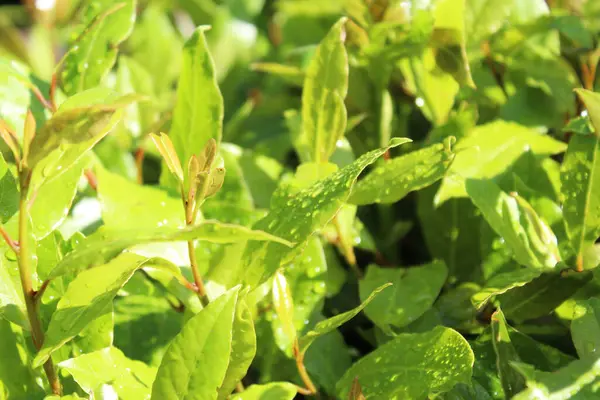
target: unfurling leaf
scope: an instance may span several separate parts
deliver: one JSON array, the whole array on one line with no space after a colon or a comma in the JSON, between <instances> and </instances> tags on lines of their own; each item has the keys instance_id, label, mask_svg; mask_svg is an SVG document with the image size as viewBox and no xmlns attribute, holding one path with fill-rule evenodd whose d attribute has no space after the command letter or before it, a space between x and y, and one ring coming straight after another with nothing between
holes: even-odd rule
<instances>
[{"instance_id":1,"label":"unfurling leaf","mask_svg":"<svg viewBox=\"0 0 600 400\"><path fill-rule=\"evenodd\" d=\"M153 133L149 135L157 148L170 171L176 176L181 183L183 183L184 179L182 167L179 159L171 141L166 134L161 132L159 135Z\"/></svg>"}]
</instances>

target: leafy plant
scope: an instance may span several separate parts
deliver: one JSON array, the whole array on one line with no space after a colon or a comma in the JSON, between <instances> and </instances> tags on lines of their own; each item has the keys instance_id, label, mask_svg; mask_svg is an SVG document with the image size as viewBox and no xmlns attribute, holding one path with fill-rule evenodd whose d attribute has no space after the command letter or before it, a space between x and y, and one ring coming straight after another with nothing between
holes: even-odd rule
<instances>
[{"instance_id":1,"label":"leafy plant","mask_svg":"<svg viewBox=\"0 0 600 400\"><path fill-rule=\"evenodd\" d=\"M306 0L136 1L130 0L32 1L0 7L0 388L0 399L295 399L583 399L599 397L600 293L600 93L597 67L600 60L600 8L595 0L437 0L427 1L345 0L322 2Z\"/></svg>"}]
</instances>

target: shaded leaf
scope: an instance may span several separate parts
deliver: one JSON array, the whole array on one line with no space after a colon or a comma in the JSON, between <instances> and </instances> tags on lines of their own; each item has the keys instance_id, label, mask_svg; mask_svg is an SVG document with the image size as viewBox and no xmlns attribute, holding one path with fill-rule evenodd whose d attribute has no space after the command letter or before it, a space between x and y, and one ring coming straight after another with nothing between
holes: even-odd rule
<instances>
[{"instance_id":1,"label":"shaded leaf","mask_svg":"<svg viewBox=\"0 0 600 400\"><path fill-rule=\"evenodd\" d=\"M597 352L600 347L600 300L597 298L591 298L586 301L579 303L576 309L574 317L571 323L571 334L574 345L580 358L591 357L598 357Z\"/></svg>"},{"instance_id":2,"label":"shaded leaf","mask_svg":"<svg viewBox=\"0 0 600 400\"><path fill-rule=\"evenodd\" d=\"M317 338L330 332L336 329L343 324L355 317L361 311L383 290L392 285L393 284L387 283L374 290L367 299L363 301L360 305L353 309L320 322L316 324L314 328L298 339L301 354L305 352L309 347Z\"/></svg>"},{"instance_id":3,"label":"shaded leaf","mask_svg":"<svg viewBox=\"0 0 600 400\"><path fill-rule=\"evenodd\" d=\"M511 363L521 361L511 341L506 320L502 312L499 308L492 316L491 324L492 336L492 341L496 355L496 364L499 376L505 393L508 398L512 398L517 393L524 389L525 382L522 376L512 367Z\"/></svg>"},{"instance_id":4,"label":"shaded leaf","mask_svg":"<svg viewBox=\"0 0 600 400\"><path fill-rule=\"evenodd\" d=\"M381 268L371 264L368 268L365 277L359 283L359 291L361 300L365 300L374 289L389 281L393 284L392 288L388 289L374 299L365 309L365 314L377 325L386 331L390 331L390 325L398 328L403 327L416 320L432 306L439 294L446 280L448 271L443 261L435 261L429 264L405 268Z\"/></svg>"}]
</instances>

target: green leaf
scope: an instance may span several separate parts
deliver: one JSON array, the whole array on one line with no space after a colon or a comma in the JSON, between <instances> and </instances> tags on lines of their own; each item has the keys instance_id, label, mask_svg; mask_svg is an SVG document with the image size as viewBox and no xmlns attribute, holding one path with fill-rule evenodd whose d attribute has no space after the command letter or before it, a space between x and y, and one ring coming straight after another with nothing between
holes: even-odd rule
<instances>
[{"instance_id":1,"label":"green leaf","mask_svg":"<svg viewBox=\"0 0 600 400\"><path fill-rule=\"evenodd\" d=\"M592 277L590 272L578 273L571 271L568 273L546 273L528 283L523 286L517 287L497 297L505 314L508 318L516 322L520 322L544 316L550 313L557 307L575 293L579 289L589 282Z\"/></svg>"},{"instance_id":2,"label":"green leaf","mask_svg":"<svg viewBox=\"0 0 600 400\"><path fill-rule=\"evenodd\" d=\"M30 338L23 335L22 330L4 319L0 318L0 350L2 357L0 360L0 398L5 399L29 399L33 397L40 398L43 396L43 389L36 382L36 375L29 365L28 353L27 349L29 344Z\"/></svg>"},{"instance_id":3,"label":"green leaf","mask_svg":"<svg viewBox=\"0 0 600 400\"><path fill-rule=\"evenodd\" d=\"M356 316L383 290L392 285L391 283L387 283L374 290L367 299L363 301L360 305L350 310L320 322L316 324L314 328L298 339L300 351L301 353L305 353L310 346L317 338L326 334L336 329Z\"/></svg>"},{"instance_id":4,"label":"green leaf","mask_svg":"<svg viewBox=\"0 0 600 400\"><path fill-rule=\"evenodd\" d=\"M214 63L208 49L205 34L207 27L199 26L185 44L183 52L182 67L178 84L176 104L173 113L173 119L169 136L178 155L184 166L184 176L187 176L187 162L191 156L202 151L210 138L215 139L219 144L222 136L223 122L223 99L216 80ZM167 182L171 182L163 172L163 177Z\"/></svg>"},{"instance_id":5,"label":"green leaf","mask_svg":"<svg viewBox=\"0 0 600 400\"><path fill-rule=\"evenodd\" d=\"M591 298L586 301L580 302L576 308L574 318L571 323L571 334L574 345L580 358L591 357L598 357L597 352L600 347L600 299L596 298Z\"/></svg>"},{"instance_id":6,"label":"green leaf","mask_svg":"<svg viewBox=\"0 0 600 400\"><path fill-rule=\"evenodd\" d=\"M139 64L144 66L150 74L157 94L162 94L171 90L171 86L177 78L181 67L181 54L182 40L179 33L160 4L150 3L144 11L136 24L133 32L127 42L133 57ZM121 57L119 64L123 61Z\"/></svg>"},{"instance_id":7,"label":"green leaf","mask_svg":"<svg viewBox=\"0 0 600 400\"><path fill-rule=\"evenodd\" d=\"M384 153L388 148L383 148L366 153L354 162L335 173L298 192L288 196L282 195L273 197L269 214L254 225L254 229L260 229L296 243L294 249L286 249L277 244L271 245L250 243L246 249L244 256L244 262L246 273L245 282L252 286L265 282L288 258L296 255L298 250L315 231L323 227L332 219L348 198L354 183L360 173ZM391 141L389 146L393 147L406 143L410 139L396 138Z\"/></svg>"},{"instance_id":8,"label":"green leaf","mask_svg":"<svg viewBox=\"0 0 600 400\"><path fill-rule=\"evenodd\" d=\"M256 336L254 324L251 311L244 299L239 299L236 306L232 331L232 346L228 368L222 383L219 388L219 399L228 399L235 387L246 375L251 364L255 356L257 347L256 342Z\"/></svg>"},{"instance_id":9,"label":"green leaf","mask_svg":"<svg viewBox=\"0 0 600 400\"><path fill-rule=\"evenodd\" d=\"M242 392L234 395L231 400L293 400L297 393L297 386L287 382L273 382L262 385L251 385Z\"/></svg>"},{"instance_id":10,"label":"green leaf","mask_svg":"<svg viewBox=\"0 0 600 400\"><path fill-rule=\"evenodd\" d=\"M492 336L492 341L497 360L496 364L501 382L506 396L511 398L517 393L524 389L525 385L523 377L512 367L511 363L520 361L518 354L511 342L507 322L500 308L492 316L491 324Z\"/></svg>"},{"instance_id":11,"label":"green leaf","mask_svg":"<svg viewBox=\"0 0 600 400\"><path fill-rule=\"evenodd\" d=\"M171 343L163 358L152 388L152 399L217 399L218 390L226 376L232 348L233 325L238 297L239 287L236 287L213 301L209 305L188 321L180 333Z\"/></svg>"},{"instance_id":12,"label":"green leaf","mask_svg":"<svg viewBox=\"0 0 600 400\"><path fill-rule=\"evenodd\" d=\"M446 280L448 271L444 261L435 261L427 265L404 268L381 268L371 264L368 268L365 277L359 283L359 291L361 300L365 300L374 289L389 281L394 285L374 299L365 309L365 313L374 323L385 331L390 331L390 325L400 328L405 326L416 320L430 308L438 296Z\"/></svg>"},{"instance_id":13,"label":"green leaf","mask_svg":"<svg viewBox=\"0 0 600 400\"><path fill-rule=\"evenodd\" d=\"M40 187L29 195L29 201L33 202L30 211L33 233L39 241L55 230L66 218L77 193L77 186L85 168L89 163L89 159L83 157L63 173L49 181L41 183ZM37 186L37 182L33 181L32 186Z\"/></svg>"},{"instance_id":14,"label":"green leaf","mask_svg":"<svg viewBox=\"0 0 600 400\"><path fill-rule=\"evenodd\" d=\"M597 382L600 375L600 359L587 357L583 359L574 361L567 366L557 371L551 372L546 372L538 371L530 365L519 363L513 365L526 379L527 388L512 399L516 400L543 399L551 400L568 399L594 399L598 394Z\"/></svg>"},{"instance_id":15,"label":"green leaf","mask_svg":"<svg viewBox=\"0 0 600 400\"><path fill-rule=\"evenodd\" d=\"M542 135L521 125L501 120L478 126L472 130L470 135L458 141L454 149L456 155L453 162L448 171L436 196L436 204L440 204L450 198L467 196L464 184L466 178L492 178L504 172L513 162L519 158L525 149L539 156L557 154L562 152L566 149L566 145L546 135Z\"/></svg>"},{"instance_id":16,"label":"green leaf","mask_svg":"<svg viewBox=\"0 0 600 400\"><path fill-rule=\"evenodd\" d=\"M437 2L433 11L434 21L434 30L432 38L432 42L437 51L436 58L438 64L442 70L452 75L457 82L462 86L466 86L475 87L471 74L466 49L465 22L466 4L466 0L443 0Z\"/></svg>"},{"instance_id":17,"label":"green leaf","mask_svg":"<svg viewBox=\"0 0 600 400\"><path fill-rule=\"evenodd\" d=\"M19 197L19 192L16 180L4 158L0 152L0 223L3 224L7 222L18 211Z\"/></svg>"},{"instance_id":18,"label":"green leaf","mask_svg":"<svg viewBox=\"0 0 600 400\"><path fill-rule=\"evenodd\" d=\"M361 359L348 370L337 386L340 398L346 398L354 379L357 378L362 388L365 397L382 398L422 399L448 391L458 383L470 383L474 359L473 353L465 339L453 329L438 327L429 332L417 334L401 334Z\"/></svg>"},{"instance_id":19,"label":"green leaf","mask_svg":"<svg viewBox=\"0 0 600 400\"><path fill-rule=\"evenodd\" d=\"M469 199L451 199L438 207L434 207L434 195L440 185L434 185L418 192L417 207L417 213L427 247L432 257L444 260L448 268L450 280L455 276L461 281L478 281L483 257L480 246L479 239L482 223L482 217Z\"/></svg>"},{"instance_id":20,"label":"green leaf","mask_svg":"<svg viewBox=\"0 0 600 400\"><path fill-rule=\"evenodd\" d=\"M302 134L297 140L296 145L299 149L299 153L308 152L310 156L309 160L318 163L326 163L334 151L338 140L343 137L346 128L347 116L344 100L348 90L348 57L344 44L346 34L344 26L347 18L341 18L332 28L317 48L306 72L302 98Z\"/></svg>"},{"instance_id":21,"label":"green leaf","mask_svg":"<svg viewBox=\"0 0 600 400\"><path fill-rule=\"evenodd\" d=\"M473 296L472 299L475 305L480 308L487 303L491 297L505 293L512 289L523 286L530 282L541 275L541 271L528 268L519 268L508 272L503 272L493 276L487 281L485 287Z\"/></svg>"},{"instance_id":22,"label":"green leaf","mask_svg":"<svg viewBox=\"0 0 600 400\"><path fill-rule=\"evenodd\" d=\"M577 133L571 137L562 167L561 175L564 217L571 243L577 256L577 269L582 270L585 263L584 256L586 250L593 245L600 234L600 137L596 134L581 135ZM597 132L600 132L600 94L578 89L578 95L586 105L591 119Z\"/></svg>"},{"instance_id":23,"label":"green leaf","mask_svg":"<svg viewBox=\"0 0 600 400\"><path fill-rule=\"evenodd\" d=\"M121 288L131 277L136 270L145 266L169 270L174 275L180 275L179 269L173 265L161 259L151 259L131 253L125 253L108 263L101 266L80 272L74 280L70 282L65 293L60 299L49 323L42 348L40 349L33 362L36 367L42 365L52 353L78 334L95 319L101 316L109 310L108 306Z\"/></svg>"},{"instance_id":24,"label":"green leaf","mask_svg":"<svg viewBox=\"0 0 600 400\"><path fill-rule=\"evenodd\" d=\"M454 157L450 145L455 139L450 137L445 144L436 144L393 159L379 166L372 171L363 179L358 182L349 200L353 204L361 205L375 203L393 203L399 201L410 192L420 190L434 183L444 176Z\"/></svg>"},{"instance_id":25,"label":"green leaf","mask_svg":"<svg viewBox=\"0 0 600 400\"><path fill-rule=\"evenodd\" d=\"M489 180L482 180L468 179L466 183L466 189L473 202L480 210L487 221L497 234L502 237L512 252L513 256L517 262L534 269L546 270L553 269L560 260L556 237L552 231L527 203L517 195L511 196L502 191L496 184Z\"/></svg>"},{"instance_id":26,"label":"green leaf","mask_svg":"<svg viewBox=\"0 0 600 400\"><path fill-rule=\"evenodd\" d=\"M198 240L203 240L213 243L230 243L248 240L272 240L291 248L292 243L262 231L254 230L239 225L225 224L215 221L207 220L198 224L179 229L166 227L138 230L107 230L101 229L87 238L75 250L64 257L50 273L48 279L52 279L68 273L74 273L91 266L101 264L108 261L123 250L134 245L147 243Z\"/></svg>"},{"instance_id":27,"label":"green leaf","mask_svg":"<svg viewBox=\"0 0 600 400\"><path fill-rule=\"evenodd\" d=\"M11 58L6 58L0 55L0 118L7 122L7 125L16 133L19 138L22 138L24 122L29 108L33 113L38 127L42 126L48 114L44 107L35 97L33 92L37 86L42 90L47 89L48 85L37 80L31 73L28 67Z\"/></svg>"},{"instance_id":28,"label":"green leaf","mask_svg":"<svg viewBox=\"0 0 600 400\"><path fill-rule=\"evenodd\" d=\"M22 291L18 266L16 262L16 255L4 244L0 249L5 252L4 256L0 258L0 317L12 322L22 327L27 330L31 330L26 312L25 302ZM7 256L13 258L12 262L9 261Z\"/></svg>"},{"instance_id":29,"label":"green leaf","mask_svg":"<svg viewBox=\"0 0 600 400\"><path fill-rule=\"evenodd\" d=\"M51 160L52 164L43 166L43 176L50 176L52 171L50 165L58 171L64 168L66 169L99 141L116 125L123 115L119 110L131 103L134 99L130 97L115 98L105 90L94 89L87 92L80 93L61 105L59 109L34 136L27 161L28 168L32 169L44 159L57 152L60 156L58 160ZM102 96L104 101L100 104L85 104L91 97ZM64 165L69 152L74 153L70 164Z\"/></svg>"},{"instance_id":30,"label":"green leaf","mask_svg":"<svg viewBox=\"0 0 600 400\"><path fill-rule=\"evenodd\" d=\"M98 183L98 195L102 208L102 219L107 228L117 230L127 230L134 226L140 229L154 229L158 227L185 227L185 220L181 198L171 197L168 192L151 186L137 184L119 175L112 173L101 167L95 167Z\"/></svg>"},{"instance_id":31,"label":"green leaf","mask_svg":"<svg viewBox=\"0 0 600 400\"><path fill-rule=\"evenodd\" d=\"M62 370L67 371L85 392L101 397L108 390L112 390L122 400L149 398L151 386L156 372L144 363L127 358L116 346L107 348L60 362L57 366Z\"/></svg>"},{"instance_id":32,"label":"green leaf","mask_svg":"<svg viewBox=\"0 0 600 400\"><path fill-rule=\"evenodd\" d=\"M81 29L78 36L70 43L70 48L64 58L60 78L62 87L66 94L71 95L98 86L114 65L118 51L118 45L130 35L133 29L136 13L136 0L94 0L89 3L84 11L83 24L85 28Z\"/></svg>"}]
</instances>

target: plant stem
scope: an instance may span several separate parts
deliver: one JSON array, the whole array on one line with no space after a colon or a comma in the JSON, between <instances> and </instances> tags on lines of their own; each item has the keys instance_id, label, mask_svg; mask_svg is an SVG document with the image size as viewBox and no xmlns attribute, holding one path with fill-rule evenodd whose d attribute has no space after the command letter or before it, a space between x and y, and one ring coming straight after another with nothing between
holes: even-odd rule
<instances>
[{"instance_id":1,"label":"plant stem","mask_svg":"<svg viewBox=\"0 0 600 400\"><path fill-rule=\"evenodd\" d=\"M303 393L299 391L301 393L307 395L313 395L317 393L317 389L313 383L305 367L304 362L304 354L300 351L297 338L293 346L293 350L294 356L296 360L297 369L302 380L306 388L305 390L309 393Z\"/></svg>"},{"instance_id":2,"label":"plant stem","mask_svg":"<svg viewBox=\"0 0 600 400\"><path fill-rule=\"evenodd\" d=\"M197 294L203 307L205 307L209 304L209 300L207 294L202 278L199 272L198 267L193 240L188 240L187 242L189 259ZM196 201L186 199L185 192L182 186L181 192L185 213L186 226L194 225L199 205L203 202L206 195L208 184L208 178L203 185Z\"/></svg>"},{"instance_id":3,"label":"plant stem","mask_svg":"<svg viewBox=\"0 0 600 400\"><path fill-rule=\"evenodd\" d=\"M27 200L29 171L25 171L21 176L21 193L19 205L19 241L18 262L21 282L29 321L34 345L37 350L41 349L44 339L44 335L38 311L38 306L36 300L36 293L33 289L32 284L32 272L30 262L31 256L29 247L28 232L28 205ZM55 371L51 357L50 357L43 366L53 393L57 395L61 395L62 391L58 376Z\"/></svg>"},{"instance_id":4,"label":"plant stem","mask_svg":"<svg viewBox=\"0 0 600 400\"><path fill-rule=\"evenodd\" d=\"M0 234L11 249L16 253L17 255L19 250L18 243L13 240L3 226L0 225Z\"/></svg>"}]
</instances>

